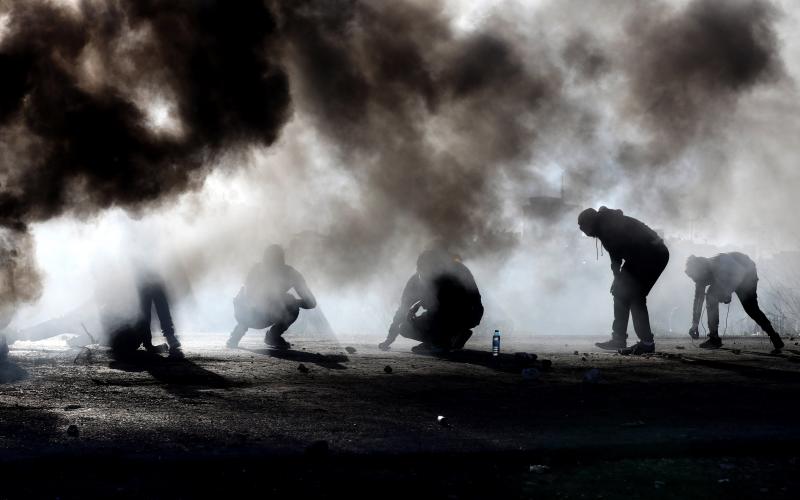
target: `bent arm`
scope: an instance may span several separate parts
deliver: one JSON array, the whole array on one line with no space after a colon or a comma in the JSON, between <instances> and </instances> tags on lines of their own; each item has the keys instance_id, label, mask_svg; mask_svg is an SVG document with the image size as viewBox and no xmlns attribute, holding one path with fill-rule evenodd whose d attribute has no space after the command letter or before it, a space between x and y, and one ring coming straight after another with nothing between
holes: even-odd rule
<instances>
[{"instance_id":1,"label":"bent arm","mask_svg":"<svg viewBox=\"0 0 800 500\"><path fill-rule=\"evenodd\" d=\"M299 272L295 271L295 274L293 288L300 298L299 302L299 306L304 309L311 309L315 308L317 303L315 297L309 288L303 276Z\"/></svg>"},{"instance_id":2,"label":"bent arm","mask_svg":"<svg viewBox=\"0 0 800 500\"><path fill-rule=\"evenodd\" d=\"M407 282L403 290L400 304L394 316L391 324L389 328L385 344L388 346L396 339L399 334L401 323L407 319L410 309L418 299L418 292L416 282L416 275L413 275Z\"/></svg>"}]
</instances>

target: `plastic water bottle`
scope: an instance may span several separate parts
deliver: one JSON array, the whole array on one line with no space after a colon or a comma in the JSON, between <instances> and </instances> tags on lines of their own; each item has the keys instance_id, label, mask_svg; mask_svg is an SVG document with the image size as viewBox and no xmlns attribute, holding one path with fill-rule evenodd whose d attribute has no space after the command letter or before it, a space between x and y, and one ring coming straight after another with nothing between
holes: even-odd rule
<instances>
[{"instance_id":1,"label":"plastic water bottle","mask_svg":"<svg viewBox=\"0 0 800 500\"><path fill-rule=\"evenodd\" d=\"M499 356L500 350L500 331L496 329L494 332L492 339L492 356Z\"/></svg>"}]
</instances>

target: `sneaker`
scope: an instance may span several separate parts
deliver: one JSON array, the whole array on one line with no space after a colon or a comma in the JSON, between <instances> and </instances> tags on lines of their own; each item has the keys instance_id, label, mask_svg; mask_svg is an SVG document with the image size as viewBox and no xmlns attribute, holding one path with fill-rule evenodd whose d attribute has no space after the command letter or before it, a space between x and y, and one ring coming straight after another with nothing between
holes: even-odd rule
<instances>
[{"instance_id":1,"label":"sneaker","mask_svg":"<svg viewBox=\"0 0 800 500\"><path fill-rule=\"evenodd\" d=\"M653 353L655 352L655 342L650 342L648 343L640 341L632 346L618 350L619 354L624 355L639 355Z\"/></svg>"},{"instance_id":2,"label":"sneaker","mask_svg":"<svg viewBox=\"0 0 800 500\"><path fill-rule=\"evenodd\" d=\"M267 331L264 342L267 346L278 349L287 349L292 345L284 339L279 335L272 335Z\"/></svg>"},{"instance_id":3,"label":"sneaker","mask_svg":"<svg viewBox=\"0 0 800 500\"><path fill-rule=\"evenodd\" d=\"M613 338L609 341L605 342L601 342L595 343L596 347L606 350L612 350L616 351L617 350L626 348L627 344L626 340L622 339L617 339Z\"/></svg>"},{"instance_id":4,"label":"sneaker","mask_svg":"<svg viewBox=\"0 0 800 500\"><path fill-rule=\"evenodd\" d=\"M169 352L169 346L165 343L159 345L145 344L145 350L149 353L154 354L158 354L165 353Z\"/></svg>"},{"instance_id":5,"label":"sneaker","mask_svg":"<svg viewBox=\"0 0 800 500\"><path fill-rule=\"evenodd\" d=\"M716 336L711 336L704 342L698 345L700 348L707 349L716 349L722 347L722 342L720 338Z\"/></svg>"},{"instance_id":6,"label":"sneaker","mask_svg":"<svg viewBox=\"0 0 800 500\"><path fill-rule=\"evenodd\" d=\"M168 346L169 358L174 359L184 359L184 354L181 348L181 343L175 335L165 336Z\"/></svg>"},{"instance_id":7,"label":"sneaker","mask_svg":"<svg viewBox=\"0 0 800 500\"><path fill-rule=\"evenodd\" d=\"M169 348L169 352L168 356L170 359L179 360L185 359L185 355L180 346L180 345L176 346L170 346Z\"/></svg>"}]
</instances>

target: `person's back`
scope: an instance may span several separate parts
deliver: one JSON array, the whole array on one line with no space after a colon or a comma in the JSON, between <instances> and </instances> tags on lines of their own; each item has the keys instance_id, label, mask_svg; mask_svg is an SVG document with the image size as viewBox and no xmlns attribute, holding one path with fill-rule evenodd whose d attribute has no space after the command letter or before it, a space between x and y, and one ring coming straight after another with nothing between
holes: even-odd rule
<instances>
[{"instance_id":1,"label":"person's back","mask_svg":"<svg viewBox=\"0 0 800 500\"><path fill-rule=\"evenodd\" d=\"M648 226L637 219L623 214L622 210L602 207L597 211L596 235L610 254L625 260L634 259L640 255L642 250L663 243L662 238Z\"/></svg>"},{"instance_id":2,"label":"person's back","mask_svg":"<svg viewBox=\"0 0 800 500\"><path fill-rule=\"evenodd\" d=\"M298 271L292 267L285 264L269 265L263 262L258 262L251 270L245 282L245 294L248 300L255 306L259 305L268 307L272 304L283 303L287 294L293 289L300 280Z\"/></svg>"},{"instance_id":3,"label":"person's back","mask_svg":"<svg viewBox=\"0 0 800 500\"><path fill-rule=\"evenodd\" d=\"M444 272L433 280L438 309L438 313L450 316L459 316L467 328L477 326L483 311L480 294L471 272L460 262L453 261Z\"/></svg>"},{"instance_id":4,"label":"person's back","mask_svg":"<svg viewBox=\"0 0 800 500\"><path fill-rule=\"evenodd\" d=\"M755 263L745 254L738 252L732 252L718 254L710 259L711 275L711 282L707 283L724 294L730 295L749 277L757 279L756 268Z\"/></svg>"}]
</instances>

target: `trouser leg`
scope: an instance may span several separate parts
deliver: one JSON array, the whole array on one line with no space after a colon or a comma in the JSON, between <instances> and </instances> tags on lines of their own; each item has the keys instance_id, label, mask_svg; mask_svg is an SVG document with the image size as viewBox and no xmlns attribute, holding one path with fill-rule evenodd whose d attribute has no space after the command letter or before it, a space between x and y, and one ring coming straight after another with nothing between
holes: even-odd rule
<instances>
[{"instance_id":1,"label":"trouser leg","mask_svg":"<svg viewBox=\"0 0 800 500\"><path fill-rule=\"evenodd\" d=\"M160 286L154 288L152 295L153 302L163 334L166 338L174 337L175 335L174 325L168 301L165 290Z\"/></svg>"},{"instance_id":2,"label":"trouser leg","mask_svg":"<svg viewBox=\"0 0 800 500\"><path fill-rule=\"evenodd\" d=\"M653 335L651 329L646 301L646 296L642 295L631 298L631 313L635 331L640 341L647 342L653 342Z\"/></svg>"},{"instance_id":3,"label":"trouser leg","mask_svg":"<svg viewBox=\"0 0 800 500\"><path fill-rule=\"evenodd\" d=\"M152 295L149 287L140 287L139 292L140 312L138 320L135 327L135 334L140 337L140 343L144 344L145 347L152 347L152 334L150 329L152 318Z\"/></svg>"},{"instance_id":4,"label":"trouser leg","mask_svg":"<svg viewBox=\"0 0 800 500\"><path fill-rule=\"evenodd\" d=\"M412 321L406 320L401 323L399 329L399 334L404 337L409 339L427 343L433 341L432 328L432 321L429 313L425 313L422 315L417 317Z\"/></svg>"},{"instance_id":5,"label":"trouser leg","mask_svg":"<svg viewBox=\"0 0 800 500\"><path fill-rule=\"evenodd\" d=\"M717 296L711 293L706 293L706 307L708 320L709 334L710 337L719 337L718 329L719 325L719 300Z\"/></svg>"},{"instance_id":6,"label":"trouser leg","mask_svg":"<svg viewBox=\"0 0 800 500\"><path fill-rule=\"evenodd\" d=\"M767 317L758 305L756 289L755 285L742 289L738 289L736 292L745 311L769 337L770 339L777 348L783 347L783 343Z\"/></svg>"},{"instance_id":7,"label":"trouser leg","mask_svg":"<svg viewBox=\"0 0 800 500\"><path fill-rule=\"evenodd\" d=\"M227 344L232 347L237 346L240 341L249 328L238 322L237 324L231 333Z\"/></svg>"},{"instance_id":8,"label":"trouser leg","mask_svg":"<svg viewBox=\"0 0 800 500\"><path fill-rule=\"evenodd\" d=\"M274 322L269 331L271 336L275 337L280 336L295 322L299 315L299 306L292 304L286 306L280 317Z\"/></svg>"},{"instance_id":9,"label":"trouser leg","mask_svg":"<svg viewBox=\"0 0 800 500\"><path fill-rule=\"evenodd\" d=\"M612 326L612 337L616 340L621 340L625 341L627 338L627 330L629 318L631 310L631 302L629 297L622 295L614 295L614 320Z\"/></svg>"}]
</instances>

